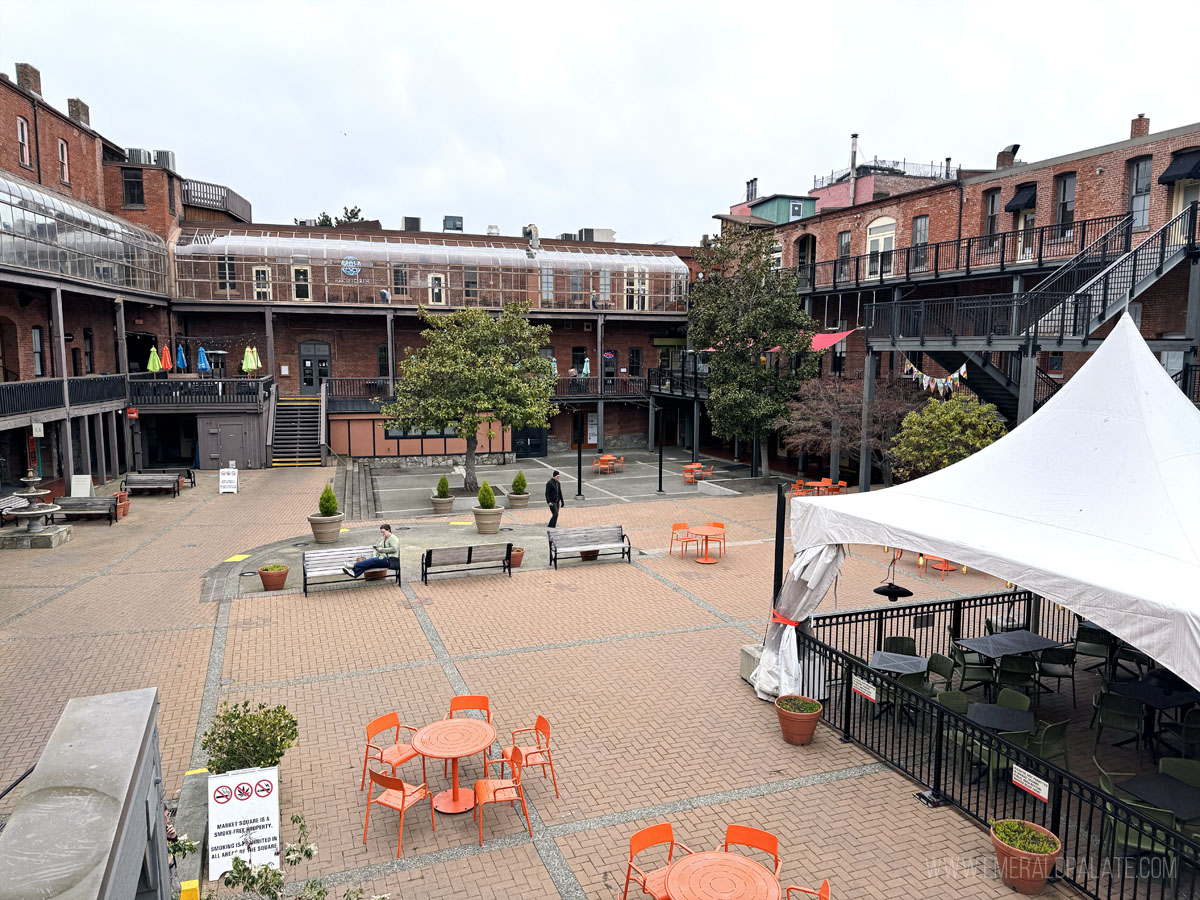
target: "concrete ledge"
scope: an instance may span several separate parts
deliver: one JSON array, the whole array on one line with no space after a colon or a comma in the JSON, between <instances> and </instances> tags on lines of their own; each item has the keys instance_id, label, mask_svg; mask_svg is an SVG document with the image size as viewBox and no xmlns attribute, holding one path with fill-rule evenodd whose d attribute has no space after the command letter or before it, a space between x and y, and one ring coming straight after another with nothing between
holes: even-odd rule
<instances>
[{"instance_id":1,"label":"concrete ledge","mask_svg":"<svg viewBox=\"0 0 1200 900\"><path fill-rule=\"evenodd\" d=\"M721 486L721 485L711 481L701 479L696 482L698 493L715 496L740 496L740 492Z\"/></svg>"},{"instance_id":2,"label":"concrete ledge","mask_svg":"<svg viewBox=\"0 0 1200 900\"><path fill-rule=\"evenodd\" d=\"M197 852L177 861L177 875L181 883L201 880L203 862L206 858L207 818L208 799L207 788L209 774L207 770L196 770L185 775L173 824L179 837L187 837L197 843Z\"/></svg>"},{"instance_id":3,"label":"concrete ledge","mask_svg":"<svg viewBox=\"0 0 1200 900\"><path fill-rule=\"evenodd\" d=\"M54 549L72 538L72 525L68 524L48 525L42 532L28 533L22 524L18 529L0 531L0 550L9 549Z\"/></svg>"},{"instance_id":4,"label":"concrete ledge","mask_svg":"<svg viewBox=\"0 0 1200 900\"><path fill-rule=\"evenodd\" d=\"M742 679L753 686L751 678L760 661L763 647L758 643L742 645L740 653L739 675Z\"/></svg>"}]
</instances>

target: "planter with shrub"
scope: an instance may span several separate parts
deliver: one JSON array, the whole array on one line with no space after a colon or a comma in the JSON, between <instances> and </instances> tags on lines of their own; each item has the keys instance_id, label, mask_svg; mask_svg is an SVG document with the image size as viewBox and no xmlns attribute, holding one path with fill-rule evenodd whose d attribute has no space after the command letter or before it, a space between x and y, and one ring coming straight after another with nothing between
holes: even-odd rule
<instances>
[{"instance_id":1,"label":"planter with shrub","mask_svg":"<svg viewBox=\"0 0 1200 900\"><path fill-rule=\"evenodd\" d=\"M1061 842L1054 833L1035 823L1022 820L991 820L991 839L1004 884L1026 895L1040 894L1044 889L1061 852Z\"/></svg>"},{"instance_id":2,"label":"planter with shrub","mask_svg":"<svg viewBox=\"0 0 1200 900\"><path fill-rule=\"evenodd\" d=\"M528 507L529 497L527 490L527 481L523 473L518 471L511 485L511 489L508 496L510 509L519 509Z\"/></svg>"},{"instance_id":3,"label":"planter with shrub","mask_svg":"<svg viewBox=\"0 0 1200 900\"><path fill-rule=\"evenodd\" d=\"M822 704L816 700L798 695L783 695L776 698L775 705L778 719L784 740L789 744L806 745L811 742L822 711Z\"/></svg>"},{"instance_id":4,"label":"planter with shrub","mask_svg":"<svg viewBox=\"0 0 1200 900\"><path fill-rule=\"evenodd\" d=\"M207 768L217 774L247 768L277 766L287 750L298 738L297 719L282 705L271 707L262 702L252 710L248 700L238 704L222 703L202 741L201 748L207 755Z\"/></svg>"},{"instance_id":5,"label":"planter with shrub","mask_svg":"<svg viewBox=\"0 0 1200 900\"><path fill-rule=\"evenodd\" d=\"M283 564L269 564L259 567L258 571L264 590L270 591L283 589L290 568Z\"/></svg>"},{"instance_id":6,"label":"planter with shrub","mask_svg":"<svg viewBox=\"0 0 1200 900\"><path fill-rule=\"evenodd\" d=\"M525 549L522 547L514 546L511 551L510 560L512 568L518 568L522 565Z\"/></svg>"},{"instance_id":7,"label":"planter with shrub","mask_svg":"<svg viewBox=\"0 0 1200 900\"><path fill-rule=\"evenodd\" d=\"M504 512L504 508L496 506L494 493L486 479L480 487L477 497L478 505L472 509L478 534L498 534L501 519Z\"/></svg>"},{"instance_id":8,"label":"planter with shrub","mask_svg":"<svg viewBox=\"0 0 1200 900\"><path fill-rule=\"evenodd\" d=\"M435 514L448 514L452 511L453 497L451 496L449 484L447 477L443 475L437 483L436 492L431 498L431 500Z\"/></svg>"},{"instance_id":9,"label":"planter with shrub","mask_svg":"<svg viewBox=\"0 0 1200 900\"><path fill-rule=\"evenodd\" d=\"M338 503L331 485L327 484L321 494L318 505L319 513L307 516L314 539L318 543L332 543L338 541L341 527L345 517L344 513L338 512Z\"/></svg>"}]
</instances>

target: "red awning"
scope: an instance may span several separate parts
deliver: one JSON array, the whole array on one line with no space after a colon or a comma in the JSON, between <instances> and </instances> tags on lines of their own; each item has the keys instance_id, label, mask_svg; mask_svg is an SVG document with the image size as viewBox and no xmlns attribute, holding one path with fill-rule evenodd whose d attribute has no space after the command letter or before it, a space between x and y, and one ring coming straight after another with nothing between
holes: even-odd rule
<instances>
[{"instance_id":1,"label":"red awning","mask_svg":"<svg viewBox=\"0 0 1200 900\"><path fill-rule=\"evenodd\" d=\"M833 333L822 333L814 335L812 341L812 347L813 351L817 351L827 349L831 347L853 333L855 329Z\"/></svg>"}]
</instances>

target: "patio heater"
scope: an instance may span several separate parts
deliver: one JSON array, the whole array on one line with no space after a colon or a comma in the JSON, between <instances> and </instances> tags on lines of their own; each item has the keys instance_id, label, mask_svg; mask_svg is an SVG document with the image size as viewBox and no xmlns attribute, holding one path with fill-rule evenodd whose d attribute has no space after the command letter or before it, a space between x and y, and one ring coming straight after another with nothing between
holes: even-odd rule
<instances>
[{"instance_id":1,"label":"patio heater","mask_svg":"<svg viewBox=\"0 0 1200 900\"><path fill-rule=\"evenodd\" d=\"M895 602L899 599L909 597L914 593L910 590L894 583L896 559L896 555L894 552L885 577L888 581L873 589L873 593L886 597L891 602Z\"/></svg>"}]
</instances>

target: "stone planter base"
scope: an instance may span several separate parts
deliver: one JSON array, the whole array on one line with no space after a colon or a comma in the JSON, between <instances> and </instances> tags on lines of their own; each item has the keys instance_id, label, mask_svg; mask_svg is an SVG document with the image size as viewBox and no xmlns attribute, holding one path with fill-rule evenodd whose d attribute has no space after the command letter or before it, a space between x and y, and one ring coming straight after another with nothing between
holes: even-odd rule
<instances>
[{"instance_id":1,"label":"stone planter base","mask_svg":"<svg viewBox=\"0 0 1200 900\"><path fill-rule=\"evenodd\" d=\"M527 508L530 496L528 493L520 494L508 493L509 509L520 509Z\"/></svg>"},{"instance_id":2,"label":"stone planter base","mask_svg":"<svg viewBox=\"0 0 1200 900\"><path fill-rule=\"evenodd\" d=\"M492 509L486 509L476 506L472 508L475 519L475 523L479 534L498 534L501 519L505 510L501 507L496 507Z\"/></svg>"},{"instance_id":3,"label":"stone planter base","mask_svg":"<svg viewBox=\"0 0 1200 900\"><path fill-rule=\"evenodd\" d=\"M333 516L310 515L307 517L313 534L314 540L318 543L333 543L339 541L340 530L345 517L345 513L338 513Z\"/></svg>"},{"instance_id":4,"label":"stone planter base","mask_svg":"<svg viewBox=\"0 0 1200 900\"><path fill-rule=\"evenodd\" d=\"M449 514L452 510L454 499L453 497L440 498L432 495L431 500L433 508L434 514Z\"/></svg>"}]
</instances>

